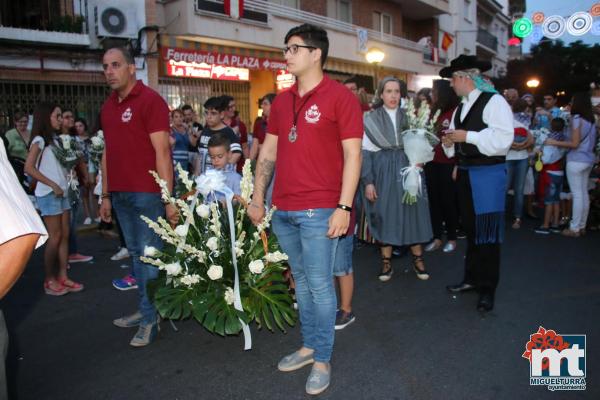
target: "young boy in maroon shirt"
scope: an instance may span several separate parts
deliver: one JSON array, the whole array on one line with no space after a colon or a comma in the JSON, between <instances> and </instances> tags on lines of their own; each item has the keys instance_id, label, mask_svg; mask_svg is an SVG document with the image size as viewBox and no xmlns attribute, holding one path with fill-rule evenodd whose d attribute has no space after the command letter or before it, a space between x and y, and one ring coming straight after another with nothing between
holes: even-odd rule
<instances>
[{"instance_id":1,"label":"young boy in maroon shirt","mask_svg":"<svg viewBox=\"0 0 600 400\"><path fill-rule=\"evenodd\" d=\"M286 36L284 52L289 71L297 77L297 83L289 90L278 95L272 105L266 137L258 159L253 197L248 210L250 217L257 225L265 215L264 198L266 189L275 169L277 170L273 195L273 205L277 207L271 224L283 250L288 256L296 284L296 295L299 308L303 343L299 350L283 358L278 365L280 371L293 371L306 365L314 363L306 384L307 394L322 393L329 385L331 373L330 358L333 350L336 298L333 283L333 261L339 237L346 234L349 225L351 208L360 173L363 126L360 104L354 95L342 85L324 76L322 67L327 57L329 44L326 31L315 26L305 24L290 30Z\"/></svg>"}]
</instances>

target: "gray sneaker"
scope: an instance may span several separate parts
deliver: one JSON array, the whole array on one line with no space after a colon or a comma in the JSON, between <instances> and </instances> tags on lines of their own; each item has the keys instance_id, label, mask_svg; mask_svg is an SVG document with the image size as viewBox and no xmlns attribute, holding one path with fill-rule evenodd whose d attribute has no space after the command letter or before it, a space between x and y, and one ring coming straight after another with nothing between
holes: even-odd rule
<instances>
[{"instance_id":1,"label":"gray sneaker","mask_svg":"<svg viewBox=\"0 0 600 400\"><path fill-rule=\"evenodd\" d=\"M309 376L306 383L306 392L311 395L317 395L321 393L327 389L330 383L331 370L331 366L329 363L327 370L323 370L319 368L313 367Z\"/></svg>"},{"instance_id":2,"label":"gray sneaker","mask_svg":"<svg viewBox=\"0 0 600 400\"><path fill-rule=\"evenodd\" d=\"M153 324L140 324L137 332L130 342L130 345L134 347L142 347L147 345L151 343L156 337L159 330L159 326L157 322Z\"/></svg>"},{"instance_id":3,"label":"gray sneaker","mask_svg":"<svg viewBox=\"0 0 600 400\"><path fill-rule=\"evenodd\" d=\"M305 356L301 356L298 351L282 358L278 364L278 369L283 372L288 372L296 370L301 368L306 365L310 364L314 362L313 356L314 352L309 354Z\"/></svg>"},{"instance_id":4,"label":"gray sneaker","mask_svg":"<svg viewBox=\"0 0 600 400\"><path fill-rule=\"evenodd\" d=\"M133 314L129 315L113 320L113 324L116 326L123 328L128 328L132 327L139 326L142 319L142 314L138 311Z\"/></svg>"}]
</instances>

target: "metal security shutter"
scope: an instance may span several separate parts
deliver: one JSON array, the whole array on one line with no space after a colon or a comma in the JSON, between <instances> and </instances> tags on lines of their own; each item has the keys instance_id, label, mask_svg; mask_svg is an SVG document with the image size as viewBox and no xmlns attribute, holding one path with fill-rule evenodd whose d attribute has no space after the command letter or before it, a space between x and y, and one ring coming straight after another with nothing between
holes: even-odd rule
<instances>
[{"instance_id":1,"label":"metal security shutter","mask_svg":"<svg viewBox=\"0 0 600 400\"><path fill-rule=\"evenodd\" d=\"M250 109L249 98L250 86L249 82L239 82L198 79L159 78L159 92L166 101L171 109L178 108L185 104L190 104L202 119L203 117L203 110L202 106L209 97L219 96L227 94L235 98L237 109L239 112L241 120L248 126L250 119Z\"/></svg>"},{"instance_id":2,"label":"metal security shutter","mask_svg":"<svg viewBox=\"0 0 600 400\"><path fill-rule=\"evenodd\" d=\"M12 81L0 80L0 129L6 129L12 126L14 113L18 111L22 111L32 114L37 104L44 101L56 102L60 107L72 109L77 116L86 119L91 129L95 126L102 105L110 92L110 88L105 83L93 84L83 83L79 84L56 82L24 81Z\"/></svg>"}]
</instances>

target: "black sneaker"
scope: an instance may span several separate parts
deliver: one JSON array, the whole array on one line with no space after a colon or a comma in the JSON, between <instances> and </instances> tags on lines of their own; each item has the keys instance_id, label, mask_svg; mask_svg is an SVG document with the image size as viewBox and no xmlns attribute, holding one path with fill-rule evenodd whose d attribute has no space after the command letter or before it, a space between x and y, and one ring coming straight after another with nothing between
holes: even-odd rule
<instances>
[{"instance_id":1,"label":"black sneaker","mask_svg":"<svg viewBox=\"0 0 600 400\"><path fill-rule=\"evenodd\" d=\"M351 312L346 312L340 309L336 312L335 330L341 330L355 321L355 315Z\"/></svg>"},{"instance_id":2,"label":"black sneaker","mask_svg":"<svg viewBox=\"0 0 600 400\"><path fill-rule=\"evenodd\" d=\"M556 234L560 234L562 230L559 226L551 226L549 230L551 230L549 231Z\"/></svg>"},{"instance_id":3,"label":"black sneaker","mask_svg":"<svg viewBox=\"0 0 600 400\"><path fill-rule=\"evenodd\" d=\"M457 231L457 236L456 234L457 239L466 239L467 235L466 234L463 230L459 229Z\"/></svg>"},{"instance_id":4,"label":"black sneaker","mask_svg":"<svg viewBox=\"0 0 600 400\"><path fill-rule=\"evenodd\" d=\"M535 229L534 230L535 233L547 235L550 234L550 228L540 227Z\"/></svg>"}]
</instances>

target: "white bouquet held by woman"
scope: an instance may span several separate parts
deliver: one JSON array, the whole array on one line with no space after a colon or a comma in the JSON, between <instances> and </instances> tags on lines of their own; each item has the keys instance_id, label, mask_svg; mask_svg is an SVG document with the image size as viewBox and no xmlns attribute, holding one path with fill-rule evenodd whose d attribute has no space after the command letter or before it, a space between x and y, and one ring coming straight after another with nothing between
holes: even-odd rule
<instances>
[{"instance_id":1,"label":"white bouquet held by woman","mask_svg":"<svg viewBox=\"0 0 600 400\"><path fill-rule=\"evenodd\" d=\"M433 132L440 113L440 109L430 118L431 111L427 102L422 102L417 113L415 109L414 101L412 99L408 101L408 106L406 112L406 116L408 123L408 129L402 132L404 151L409 161L409 166L402 169L401 171L404 193L402 201L407 204L414 204L422 191L421 173L422 169L422 165L432 160L434 156L433 147L438 144L439 140Z\"/></svg>"},{"instance_id":2,"label":"white bouquet held by woman","mask_svg":"<svg viewBox=\"0 0 600 400\"><path fill-rule=\"evenodd\" d=\"M96 136L91 137L91 144L89 147L89 155L90 161L94 166L97 171L99 171L101 167L101 161L105 146L103 131L99 130Z\"/></svg>"}]
</instances>

